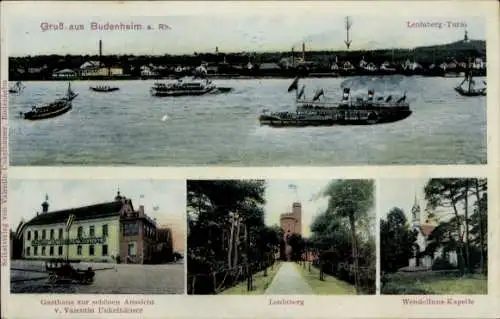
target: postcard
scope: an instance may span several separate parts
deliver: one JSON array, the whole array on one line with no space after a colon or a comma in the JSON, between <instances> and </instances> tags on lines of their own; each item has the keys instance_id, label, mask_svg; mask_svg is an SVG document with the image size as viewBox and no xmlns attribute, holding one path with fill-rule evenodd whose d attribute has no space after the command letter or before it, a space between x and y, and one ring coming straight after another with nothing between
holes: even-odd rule
<instances>
[{"instance_id":1,"label":"postcard","mask_svg":"<svg viewBox=\"0 0 500 319\"><path fill-rule=\"evenodd\" d=\"M124 2L74 1L21 2L5 1L1 3L1 124L1 318L102 318L106 317L155 318L497 318L500 314L500 245L499 218L500 168L499 94L500 8L495 1L374 2L270 1L209 2L187 1Z\"/></svg>"}]
</instances>

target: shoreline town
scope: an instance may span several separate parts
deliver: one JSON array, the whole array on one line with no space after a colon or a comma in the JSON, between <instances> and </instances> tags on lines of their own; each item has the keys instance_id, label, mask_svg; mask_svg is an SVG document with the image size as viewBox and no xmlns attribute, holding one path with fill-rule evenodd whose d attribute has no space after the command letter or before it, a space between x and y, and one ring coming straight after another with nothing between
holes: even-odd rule
<instances>
[{"instance_id":1,"label":"shoreline town","mask_svg":"<svg viewBox=\"0 0 500 319\"><path fill-rule=\"evenodd\" d=\"M124 55L103 55L103 42L99 40L98 54L90 55L45 55L9 58L9 81L104 80L125 80L174 78L191 75L201 64L206 69L208 78L276 78L311 77L376 76L400 74L445 77L459 77L472 63L472 69L475 76L486 76L486 40L470 40L466 30L462 39L448 44L418 47L411 49L396 49L353 51L313 51L303 43L299 53L293 48L288 52L250 52L228 53L223 52L216 47L213 53L198 53L179 55L148 56Z\"/></svg>"}]
</instances>

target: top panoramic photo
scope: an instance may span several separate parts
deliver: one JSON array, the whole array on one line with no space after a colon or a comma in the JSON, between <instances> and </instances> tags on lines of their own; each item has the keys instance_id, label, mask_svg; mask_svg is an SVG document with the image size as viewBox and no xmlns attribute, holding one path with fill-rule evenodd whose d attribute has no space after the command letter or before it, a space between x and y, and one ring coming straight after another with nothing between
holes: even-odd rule
<instances>
[{"instance_id":1,"label":"top panoramic photo","mask_svg":"<svg viewBox=\"0 0 500 319\"><path fill-rule=\"evenodd\" d=\"M339 9L289 6L266 10L226 9L218 13L200 11L159 17L131 16L114 16L95 18L94 14L74 16L64 15L7 19L7 37L9 80L9 158L12 166L136 166L326 166L452 164L485 164L487 160L486 99L487 91L486 20L480 17L421 17L342 14Z\"/></svg>"}]
</instances>

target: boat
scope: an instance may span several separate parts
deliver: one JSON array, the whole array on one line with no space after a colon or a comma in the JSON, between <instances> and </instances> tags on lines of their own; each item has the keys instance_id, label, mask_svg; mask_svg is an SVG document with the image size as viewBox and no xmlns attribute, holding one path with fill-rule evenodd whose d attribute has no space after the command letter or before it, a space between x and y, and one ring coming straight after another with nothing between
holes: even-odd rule
<instances>
[{"instance_id":1,"label":"boat","mask_svg":"<svg viewBox=\"0 0 500 319\"><path fill-rule=\"evenodd\" d=\"M51 103L38 106L34 105L30 111L25 113L21 112L21 117L27 120L38 120L50 118L58 116L63 114L71 110L72 106L72 101L79 95L71 90L71 84L69 84L66 95L63 97L58 99Z\"/></svg>"},{"instance_id":2,"label":"boat","mask_svg":"<svg viewBox=\"0 0 500 319\"><path fill-rule=\"evenodd\" d=\"M118 91L119 89L119 87L113 87L106 85L103 86L101 85L92 87L91 85L90 90L97 92L111 92Z\"/></svg>"},{"instance_id":3,"label":"boat","mask_svg":"<svg viewBox=\"0 0 500 319\"><path fill-rule=\"evenodd\" d=\"M351 99L350 88L344 88L341 101L324 98L324 89L317 90L312 99L307 100L304 96L305 85L298 92L298 79L295 79L288 91L297 90L296 103L296 108L295 112L288 111L272 112L265 109L259 117L259 124L274 127L322 126L341 125L370 125L395 122L405 119L412 114L409 104L406 100L406 93L401 97L396 99L391 96L375 98L375 93L373 89L368 90L368 99L361 98Z\"/></svg>"},{"instance_id":4,"label":"boat","mask_svg":"<svg viewBox=\"0 0 500 319\"><path fill-rule=\"evenodd\" d=\"M464 80L456 87L454 89L456 92L463 96L471 97L478 96L486 96L486 87L482 88L474 88L475 84L475 82L473 79L472 70L469 68L465 74ZM468 82L468 84L466 88L463 87L464 82L465 83ZM486 85L486 81L483 81L483 84Z\"/></svg>"},{"instance_id":5,"label":"boat","mask_svg":"<svg viewBox=\"0 0 500 319\"><path fill-rule=\"evenodd\" d=\"M9 88L9 93L19 94L23 91L24 87L24 86L21 81L17 81L13 87Z\"/></svg>"},{"instance_id":6,"label":"boat","mask_svg":"<svg viewBox=\"0 0 500 319\"><path fill-rule=\"evenodd\" d=\"M217 87L213 82L208 79L199 79L193 78L192 80L186 81L182 79L178 79L174 82L156 82L150 90L153 96L171 96L175 97L180 96L193 96L209 94L226 93L232 91L232 88L228 87Z\"/></svg>"}]
</instances>

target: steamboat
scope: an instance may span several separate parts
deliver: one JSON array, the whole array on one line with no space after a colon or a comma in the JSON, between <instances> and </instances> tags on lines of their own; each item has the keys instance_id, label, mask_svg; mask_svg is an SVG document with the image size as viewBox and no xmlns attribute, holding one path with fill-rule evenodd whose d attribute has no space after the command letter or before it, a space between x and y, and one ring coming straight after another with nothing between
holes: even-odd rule
<instances>
[{"instance_id":1,"label":"steamboat","mask_svg":"<svg viewBox=\"0 0 500 319\"><path fill-rule=\"evenodd\" d=\"M79 95L71 90L71 84L68 84L67 92L65 96L54 101L48 104L37 106L36 105L32 107L31 111L25 113L21 112L21 117L27 120L38 120L50 118L58 116L63 114L71 110L72 106L72 100L76 98Z\"/></svg>"},{"instance_id":2,"label":"steamboat","mask_svg":"<svg viewBox=\"0 0 500 319\"><path fill-rule=\"evenodd\" d=\"M218 87L211 81L207 79L203 80L199 80L195 79L189 81L185 81L181 79L174 82L160 83L158 82L154 84L150 91L153 96L163 97L164 96L170 96L174 97L183 96L196 96L208 94L226 93L232 90L232 88L226 87Z\"/></svg>"},{"instance_id":3,"label":"steamboat","mask_svg":"<svg viewBox=\"0 0 500 319\"><path fill-rule=\"evenodd\" d=\"M303 99L305 86L302 86L296 97L296 108L295 112L286 111L278 112L270 112L266 110L260 115L259 120L260 124L275 127L325 126L340 125L370 125L395 122L405 119L412 114L409 104L406 100L406 92L402 97L395 99L392 96L375 98L375 94L374 90L369 90L367 99L360 97L352 100L349 88L344 88L341 102L330 99L324 98L324 89L319 89L311 100ZM298 79L295 79L288 91L297 90L298 84Z\"/></svg>"}]
</instances>

